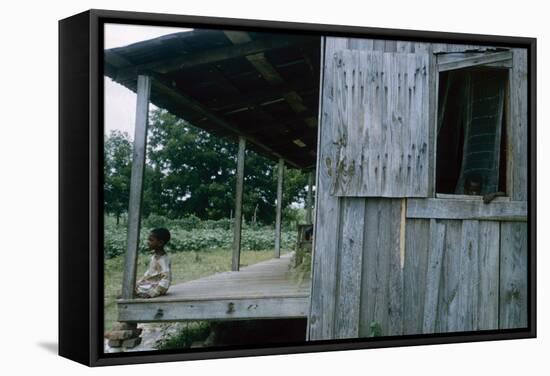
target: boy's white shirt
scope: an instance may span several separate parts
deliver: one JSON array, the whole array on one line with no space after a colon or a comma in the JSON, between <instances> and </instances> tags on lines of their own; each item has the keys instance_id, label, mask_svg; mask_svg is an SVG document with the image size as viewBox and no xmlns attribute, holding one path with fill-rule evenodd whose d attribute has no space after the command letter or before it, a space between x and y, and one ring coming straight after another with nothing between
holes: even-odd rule
<instances>
[{"instance_id":1,"label":"boy's white shirt","mask_svg":"<svg viewBox=\"0 0 550 376\"><path fill-rule=\"evenodd\" d=\"M159 286L166 290L168 289L171 283L172 276L171 275L171 261L166 252L164 255L158 256L155 254L151 255L149 265L142 278L138 282L137 288L139 292L147 293Z\"/></svg>"}]
</instances>

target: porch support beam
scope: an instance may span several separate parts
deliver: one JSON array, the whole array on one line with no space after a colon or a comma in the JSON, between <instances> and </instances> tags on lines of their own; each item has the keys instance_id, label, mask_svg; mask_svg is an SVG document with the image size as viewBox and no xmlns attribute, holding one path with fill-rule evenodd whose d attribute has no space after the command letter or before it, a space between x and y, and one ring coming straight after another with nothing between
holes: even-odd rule
<instances>
[{"instance_id":1,"label":"porch support beam","mask_svg":"<svg viewBox=\"0 0 550 376\"><path fill-rule=\"evenodd\" d=\"M240 136L239 139L239 143L237 159L237 167L235 199L235 213L233 229L233 238L232 271L238 271L240 263L241 239L242 213L242 204L244 180L244 171L245 151L246 141L244 137Z\"/></svg>"},{"instance_id":2,"label":"porch support beam","mask_svg":"<svg viewBox=\"0 0 550 376\"><path fill-rule=\"evenodd\" d=\"M151 82L150 77L143 75L139 75L138 79L135 129L133 149L133 157L130 186L128 214L127 249L125 257L125 263L122 286L122 299L132 299L134 295L136 276L138 248L139 244L140 222L142 198L143 181L145 162L149 102L151 87Z\"/></svg>"},{"instance_id":3,"label":"porch support beam","mask_svg":"<svg viewBox=\"0 0 550 376\"><path fill-rule=\"evenodd\" d=\"M312 224L312 202L313 194L312 196L313 175L313 171L308 172L308 187L306 199L306 224Z\"/></svg>"},{"instance_id":4,"label":"porch support beam","mask_svg":"<svg viewBox=\"0 0 550 376\"><path fill-rule=\"evenodd\" d=\"M275 247L274 258L280 258L281 238L281 230L282 208L282 197L284 169L284 159L279 159L278 167L277 190L276 216L275 233Z\"/></svg>"}]
</instances>

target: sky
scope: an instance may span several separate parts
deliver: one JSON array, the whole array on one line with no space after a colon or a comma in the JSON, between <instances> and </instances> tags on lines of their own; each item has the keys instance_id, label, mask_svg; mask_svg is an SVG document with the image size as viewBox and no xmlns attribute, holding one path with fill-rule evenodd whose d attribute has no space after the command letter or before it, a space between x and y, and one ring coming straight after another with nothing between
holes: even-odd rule
<instances>
[{"instance_id":1,"label":"sky","mask_svg":"<svg viewBox=\"0 0 550 376\"><path fill-rule=\"evenodd\" d=\"M135 118L136 94L130 90L117 83L113 82L109 77L104 77L105 97L105 101L104 105L105 111L105 133L108 134L112 130L120 130L128 133L131 139L133 139L133 134ZM169 34L193 30L173 27L144 26L138 25L110 24L106 24L104 35L105 36L104 43L105 49L120 47ZM155 108L151 104L149 108Z\"/></svg>"}]
</instances>

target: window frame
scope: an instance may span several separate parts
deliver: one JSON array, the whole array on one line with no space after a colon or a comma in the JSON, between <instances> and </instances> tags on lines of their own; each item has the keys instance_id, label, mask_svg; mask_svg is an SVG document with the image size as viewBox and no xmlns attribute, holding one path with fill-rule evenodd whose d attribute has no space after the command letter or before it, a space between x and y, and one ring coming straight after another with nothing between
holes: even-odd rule
<instances>
[{"instance_id":1,"label":"window frame","mask_svg":"<svg viewBox=\"0 0 550 376\"><path fill-rule=\"evenodd\" d=\"M434 114L431 126L433 134L432 176L431 179L433 189L432 194L432 198L444 199L467 200L482 200L484 195L472 195L441 193L437 192L437 158L439 103L439 82L441 73L453 70L465 69L475 67L480 67L499 68L507 70L508 78L505 88L503 115L505 120L504 129L507 154L506 155L506 189L504 196L497 197L494 201L511 201L512 191L512 156L513 152L511 134L511 106L510 95L513 83L513 49L503 49L493 50L487 49L486 51L474 50L465 50L461 52L449 52L433 53L434 65L433 74L435 75L434 80Z\"/></svg>"}]
</instances>

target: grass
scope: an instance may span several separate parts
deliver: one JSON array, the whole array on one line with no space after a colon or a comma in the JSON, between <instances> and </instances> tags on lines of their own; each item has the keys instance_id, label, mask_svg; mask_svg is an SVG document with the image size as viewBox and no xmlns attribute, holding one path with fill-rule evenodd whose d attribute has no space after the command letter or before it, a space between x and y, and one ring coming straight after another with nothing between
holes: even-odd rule
<instances>
[{"instance_id":1,"label":"grass","mask_svg":"<svg viewBox=\"0 0 550 376\"><path fill-rule=\"evenodd\" d=\"M210 333L210 323L193 321L194 322L186 322L184 327L174 334L166 337L157 342L155 348L158 350L163 350L182 349L191 347L194 341L204 341Z\"/></svg>"},{"instance_id":2,"label":"grass","mask_svg":"<svg viewBox=\"0 0 550 376\"><path fill-rule=\"evenodd\" d=\"M169 253L172 267L172 284L180 283L196 279L217 273L231 270L231 251L226 249L215 249L211 250L182 252ZM120 294L124 259L123 255L114 258L105 260L104 267L104 317L105 331L110 330L116 321L117 315L116 296ZM241 266L251 265L259 262L267 260L273 257L273 250L263 251L245 251L244 249L241 253ZM147 267L149 259L140 253L138 261L138 267L137 274L138 278L143 274Z\"/></svg>"}]
</instances>

